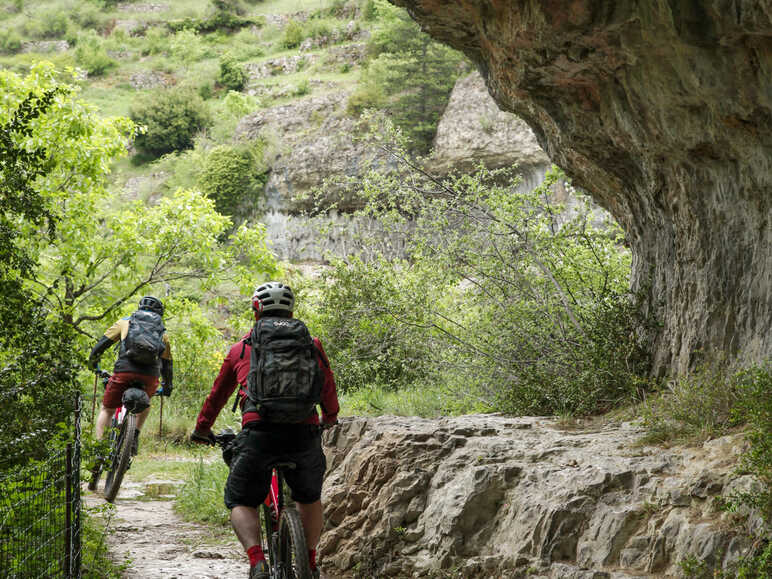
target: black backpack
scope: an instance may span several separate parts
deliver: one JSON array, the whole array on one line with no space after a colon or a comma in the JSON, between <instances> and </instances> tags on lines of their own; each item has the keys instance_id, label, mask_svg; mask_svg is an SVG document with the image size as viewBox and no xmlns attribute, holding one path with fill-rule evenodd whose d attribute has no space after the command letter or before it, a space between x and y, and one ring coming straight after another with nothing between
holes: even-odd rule
<instances>
[{"instance_id":1,"label":"black backpack","mask_svg":"<svg viewBox=\"0 0 772 579\"><path fill-rule=\"evenodd\" d=\"M267 422L288 423L301 423L310 416L321 401L321 392L324 378L318 362L318 352L307 328L302 321L291 318L268 317L258 320L246 342L251 346L250 370L247 379L247 397L256 407L261 418Z\"/></svg>"},{"instance_id":2,"label":"black backpack","mask_svg":"<svg viewBox=\"0 0 772 579\"><path fill-rule=\"evenodd\" d=\"M166 347L163 340L165 329L160 315L154 312L146 310L138 310L132 314L129 319L128 332L122 343L122 348L127 358L137 365L146 366L157 364Z\"/></svg>"}]
</instances>

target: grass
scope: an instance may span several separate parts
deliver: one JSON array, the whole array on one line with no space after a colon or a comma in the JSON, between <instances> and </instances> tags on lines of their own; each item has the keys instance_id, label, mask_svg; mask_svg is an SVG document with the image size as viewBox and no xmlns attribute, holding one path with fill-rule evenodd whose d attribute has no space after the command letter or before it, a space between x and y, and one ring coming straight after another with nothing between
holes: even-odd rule
<instances>
[{"instance_id":1,"label":"grass","mask_svg":"<svg viewBox=\"0 0 772 579\"><path fill-rule=\"evenodd\" d=\"M198 461L187 465L188 475L186 482L179 491L175 504L175 510L188 520L222 527L227 525L229 518L229 512L223 501L223 491L228 472L228 468L222 460L205 461L202 456Z\"/></svg>"},{"instance_id":2,"label":"grass","mask_svg":"<svg viewBox=\"0 0 772 579\"><path fill-rule=\"evenodd\" d=\"M339 394L339 398L341 406L341 416L377 416L382 415L415 416L426 418L435 418L466 413L483 412L491 410L478 402L469 401L467 405L457 394L444 389L428 385L424 387L413 387L397 391L390 390L375 386L370 388L364 388L351 393Z\"/></svg>"}]
</instances>

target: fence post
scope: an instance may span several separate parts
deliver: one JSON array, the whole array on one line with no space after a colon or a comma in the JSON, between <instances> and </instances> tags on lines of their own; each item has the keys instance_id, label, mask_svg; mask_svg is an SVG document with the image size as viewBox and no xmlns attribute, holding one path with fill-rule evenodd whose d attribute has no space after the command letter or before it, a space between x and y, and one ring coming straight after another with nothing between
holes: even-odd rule
<instances>
[{"instance_id":1,"label":"fence post","mask_svg":"<svg viewBox=\"0 0 772 579\"><path fill-rule=\"evenodd\" d=\"M72 443L68 443L66 447L65 472L65 544L64 570L68 579L72 577L72 487Z\"/></svg>"},{"instance_id":2,"label":"fence post","mask_svg":"<svg viewBox=\"0 0 772 579\"><path fill-rule=\"evenodd\" d=\"M72 477L74 507L72 540L71 575L74 579L80 579L81 575L81 503L80 480L81 444L81 423L80 423L82 403L82 399L79 391L76 391L74 413L74 432L75 438L73 458Z\"/></svg>"}]
</instances>

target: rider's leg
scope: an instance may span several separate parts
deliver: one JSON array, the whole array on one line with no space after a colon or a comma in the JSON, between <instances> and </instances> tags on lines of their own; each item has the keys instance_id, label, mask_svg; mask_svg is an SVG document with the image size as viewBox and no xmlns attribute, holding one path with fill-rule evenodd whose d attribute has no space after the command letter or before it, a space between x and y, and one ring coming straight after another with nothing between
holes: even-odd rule
<instances>
[{"instance_id":1,"label":"rider's leg","mask_svg":"<svg viewBox=\"0 0 772 579\"><path fill-rule=\"evenodd\" d=\"M116 408L106 408L103 403L100 408L100 411L95 424L95 436L98 441L102 439L106 428L108 427L115 412Z\"/></svg>"},{"instance_id":2,"label":"rider's leg","mask_svg":"<svg viewBox=\"0 0 772 579\"><path fill-rule=\"evenodd\" d=\"M140 431L146 419L150 412L150 407L148 407L148 408L141 412L142 413L137 414L137 418L136 429Z\"/></svg>"},{"instance_id":3,"label":"rider's leg","mask_svg":"<svg viewBox=\"0 0 772 579\"><path fill-rule=\"evenodd\" d=\"M259 516L257 509L251 507L239 505L232 508L230 517L232 526L245 551L254 546L259 544L260 539L259 534L260 523Z\"/></svg>"},{"instance_id":4,"label":"rider's leg","mask_svg":"<svg viewBox=\"0 0 772 579\"><path fill-rule=\"evenodd\" d=\"M316 502L305 504L297 502L296 503L302 522L306 539L308 550L315 550L320 538L323 525L323 512L321 500L317 500Z\"/></svg>"}]
</instances>

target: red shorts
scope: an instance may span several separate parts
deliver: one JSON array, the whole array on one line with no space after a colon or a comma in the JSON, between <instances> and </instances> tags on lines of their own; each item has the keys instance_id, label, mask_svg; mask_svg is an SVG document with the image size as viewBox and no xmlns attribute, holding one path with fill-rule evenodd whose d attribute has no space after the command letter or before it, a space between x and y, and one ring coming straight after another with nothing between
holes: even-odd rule
<instances>
[{"instance_id":1,"label":"red shorts","mask_svg":"<svg viewBox=\"0 0 772 579\"><path fill-rule=\"evenodd\" d=\"M105 408L112 409L119 408L122 404L122 394L131 386L133 382L138 381L144 384L144 390L151 398L159 386L159 377L126 372L113 374L109 380L104 393L102 404Z\"/></svg>"}]
</instances>

